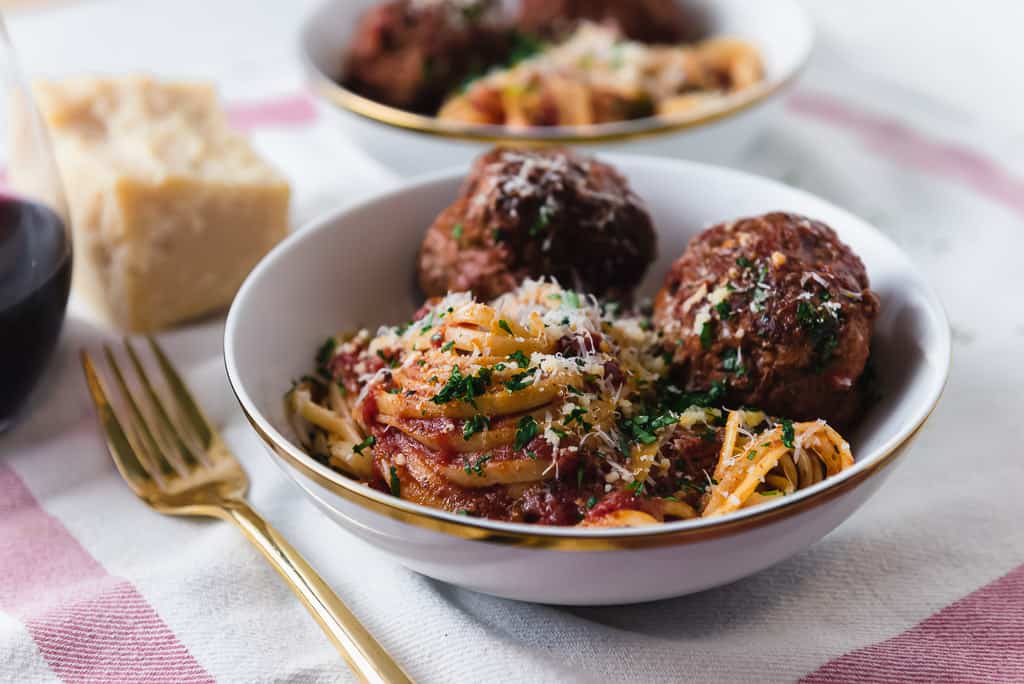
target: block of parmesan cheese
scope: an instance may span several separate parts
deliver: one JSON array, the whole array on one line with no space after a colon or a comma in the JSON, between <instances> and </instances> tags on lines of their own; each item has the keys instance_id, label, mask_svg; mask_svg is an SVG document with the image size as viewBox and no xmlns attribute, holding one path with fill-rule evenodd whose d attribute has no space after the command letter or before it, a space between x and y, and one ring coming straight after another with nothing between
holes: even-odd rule
<instances>
[{"instance_id":1,"label":"block of parmesan cheese","mask_svg":"<svg viewBox=\"0 0 1024 684\"><path fill-rule=\"evenodd\" d=\"M74 288L114 324L128 331L150 331L226 308L250 268L287 233L290 189L285 179L257 155L245 138L231 129L211 84L162 82L141 76L120 78L87 78L58 82L39 82L34 89L39 108L50 131L68 200L75 249ZM12 161L12 181L17 185L17 160Z\"/></svg>"}]
</instances>

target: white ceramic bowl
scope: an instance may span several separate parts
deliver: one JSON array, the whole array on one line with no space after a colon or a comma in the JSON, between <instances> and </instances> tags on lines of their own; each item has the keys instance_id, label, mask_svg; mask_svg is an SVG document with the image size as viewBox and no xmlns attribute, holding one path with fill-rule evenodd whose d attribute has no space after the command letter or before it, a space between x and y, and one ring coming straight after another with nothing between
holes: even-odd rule
<instances>
[{"instance_id":1,"label":"white ceramic bowl","mask_svg":"<svg viewBox=\"0 0 1024 684\"><path fill-rule=\"evenodd\" d=\"M325 216L284 241L253 270L230 309L225 333L225 360L230 381L243 409L273 457L331 519L414 570L437 579L495 595L537 602L592 605L637 602L686 594L742 578L795 554L830 532L877 490L894 460L927 419L938 400L948 374L950 333L940 302L919 272L893 242L857 217L807 193L747 174L686 162L625 156L606 158L627 176L635 191L646 201L658 231L660 256L645 280L643 292L652 295L691 236L711 223L776 210L791 210L826 221L863 259L883 305L873 343L885 394L850 438L858 461L849 471L775 502L718 519L675 522L648 528L603 530L543 527L466 518L403 501L363 486L317 463L299 448L285 421L282 396L292 380L310 371L318 344L333 332L406 320L420 303L413 284L416 252L428 223L455 197L466 170L441 172L355 207Z\"/></svg>"},{"instance_id":2,"label":"white ceramic bowl","mask_svg":"<svg viewBox=\"0 0 1024 684\"><path fill-rule=\"evenodd\" d=\"M721 163L732 161L769 122L780 94L792 85L810 55L813 39L813 24L796 0L679 0L700 10L711 34L743 37L759 47L765 60L766 80L761 84L729 98L713 110L672 117L659 117L587 127L537 128L517 131L501 126L461 125L407 112L366 99L336 84L358 16L377 0L328 0L307 21L301 33L301 52L313 90L327 116L334 116L350 138L376 159L401 173L422 172L466 163L492 144L570 144L601 152L622 151Z\"/></svg>"}]
</instances>

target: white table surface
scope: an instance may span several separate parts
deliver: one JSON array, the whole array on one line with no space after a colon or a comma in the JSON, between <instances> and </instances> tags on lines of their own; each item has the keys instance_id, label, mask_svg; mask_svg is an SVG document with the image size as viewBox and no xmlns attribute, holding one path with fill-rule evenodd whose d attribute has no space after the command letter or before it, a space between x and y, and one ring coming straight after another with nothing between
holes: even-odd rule
<instances>
[{"instance_id":1,"label":"white table surface","mask_svg":"<svg viewBox=\"0 0 1024 684\"><path fill-rule=\"evenodd\" d=\"M1019 0L974 0L970 2L945 0L801 0L803 4L814 17L819 27L819 44L827 45L872 74L917 90L939 101L977 117L977 127L992 123L1016 134L1017 141L1024 142L1024 80L1018 74L1024 66L1024 42L1019 37L1024 22L1024 3Z\"/></svg>"}]
</instances>

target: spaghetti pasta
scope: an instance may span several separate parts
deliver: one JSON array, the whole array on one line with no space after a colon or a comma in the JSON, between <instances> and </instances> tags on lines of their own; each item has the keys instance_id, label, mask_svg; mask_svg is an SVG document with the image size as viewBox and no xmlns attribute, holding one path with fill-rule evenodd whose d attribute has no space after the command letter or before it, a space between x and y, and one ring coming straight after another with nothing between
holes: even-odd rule
<instances>
[{"instance_id":1,"label":"spaghetti pasta","mask_svg":"<svg viewBox=\"0 0 1024 684\"><path fill-rule=\"evenodd\" d=\"M300 379L286 397L296 430L308 450L331 467L403 499L468 515L515 521L604 527L654 524L668 520L721 515L792 492L841 471L853 462L848 444L825 423L776 421L757 411L727 411L716 405L716 393L688 394L672 384L658 334L644 317L613 315L595 300L547 281L526 281L520 288L486 305L460 293L430 302L409 324L328 340L319 354L317 375Z\"/></svg>"},{"instance_id":2,"label":"spaghetti pasta","mask_svg":"<svg viewBox=\"0 0 1024 684\"><path fill-rule=\"evenodd\" d=\"M578 126L613 122L657 114L669 115L719 104L725 96L754 86L763 79L763 64L757 48L743 40L723 36L692 45L649 45L625 40L614 26L584 22L569 39L509 68L495 70L470 84L464 91L449 98L437 114L442 120L516 127L545 126Z\"/></svg>"}]
</instances>

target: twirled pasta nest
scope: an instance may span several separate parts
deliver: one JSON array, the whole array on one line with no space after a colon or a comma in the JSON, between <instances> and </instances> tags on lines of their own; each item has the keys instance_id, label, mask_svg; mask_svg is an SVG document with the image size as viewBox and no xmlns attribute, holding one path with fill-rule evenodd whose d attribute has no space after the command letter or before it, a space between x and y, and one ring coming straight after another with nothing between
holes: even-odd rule
<instances>
[{"instance_id":1,"label":"twirled pasta nest","mask_svg":"<svg viewBox=\"0 0 1024 684\"><path fill-rule=\"evenodd\" d=\"M431 302L408 325L328 339L318 356L317 373L298 381L286 397L296 432L310 453L347 475L402 498L462 514L514 521L601 526L641 525L700 516L717 516L793 493L853 465L847 441L822 421L798 422L772 418L756 410L728 410L718 404L716 393L688 395L672 384L658 334L643 316L619 317L593 299L544 281L528 281L517 290L485 305L462 293Z\"/></svg>"}]
</instances>

